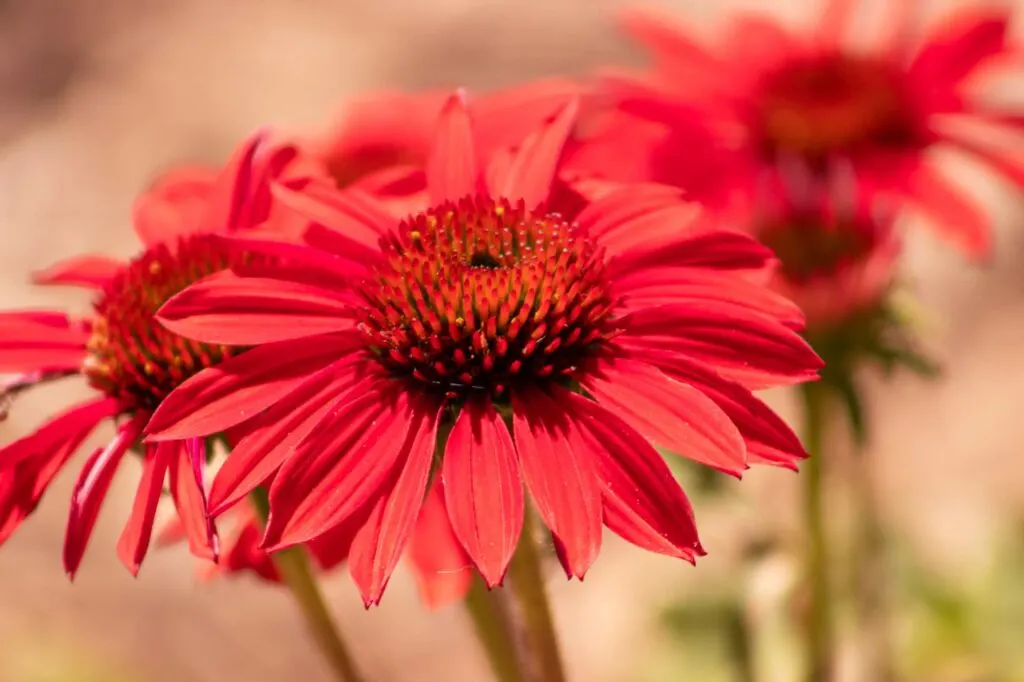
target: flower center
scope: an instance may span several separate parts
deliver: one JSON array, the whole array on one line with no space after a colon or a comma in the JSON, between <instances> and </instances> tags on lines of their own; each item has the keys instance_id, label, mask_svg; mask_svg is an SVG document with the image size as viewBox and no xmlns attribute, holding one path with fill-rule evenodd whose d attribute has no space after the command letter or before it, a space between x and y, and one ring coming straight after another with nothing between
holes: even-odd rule
<instances>
[{"instance_id":1,"label":"flower center","mask_svg":"<svg viewBox=\"0 0 1024 682\"><path fill-rule=\"evenodd\" d=\"M373 355L392 375L409 379L451 397L465 396L469 391L483 391L499 399L518 388L562 380L616 332L613 315L617 302L609 293L602 252L574 225L553 214L530 213L523 205L477 197L441 205L401 223L396 237L384 247L387 261L362 291L368 305L362 327Z\"/></svg>"},{"instance_id":2,"label":"flower center","mask_svg":"<svg viewBox=\"0 0 1024 682\"><path fill-rule=\"evenodd\" d=\"M764 151L771 156L786 153L798 156L815 166L835 154L845 155L875 147L896 148L919 147L922 136L900 74L875 61L836 53L799 60L787 64L768 77L762 86L755 114L756 124Z\"/></svg>"},{"instance_id":3,"label":"flower center","mask_svg":"<svg viewBox=\"0 0 1024 682\"><path fill-rule=\"evenodd\" d=\"M172 390L196 373L219 362L240 349L203 344L181 337L167 330L154 319L155 312L171 297L196 281L231 265L231 259L208 235L184 237L173 247L163 244L150 248L134 260L107 286L94 306L95 316L83 373L93 387L122 401L126 409L155 409Z\"/></svg>"},{"instance_id":4,"label":"flower center","mask_svg":"<svg viewBox=\"0 0 1024 682\"><path fill-rule=\"evenodd\" d=\"M822 215L798 215L763 226L760 235L761 242L773 250L780 261L782 276L792 283L800 285L817 278L831 276L844 267L868 257L875 245L874 231L853 219L831 219Z\"/></svg>"}]
</instances>

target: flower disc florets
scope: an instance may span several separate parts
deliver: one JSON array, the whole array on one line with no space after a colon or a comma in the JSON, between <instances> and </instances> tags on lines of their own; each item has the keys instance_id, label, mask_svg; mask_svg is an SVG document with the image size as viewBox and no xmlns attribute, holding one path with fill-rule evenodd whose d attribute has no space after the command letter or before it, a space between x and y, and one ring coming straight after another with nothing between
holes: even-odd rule
<instances>
[{"instance_id":1,"label":"flower disc florets","mask_svg":"<svg viewBox=\"0 0 1024 682\"><path fill-rule=\"evenodd\" d=\"M855 153L864 148L905 148L921 146L921 130L900 75L880 61L834 53L790 61L765 79L754 115L758 121L753 128L759 132L760 143L768 155L790 154L811 162L824 161L834 155Z\"/></svg>"},{"instance_id":2,"label":"flower disc florets","mask_svg":"<svg viewBox=\"0 0 1024 682\"><path fill-rule=\"evenodd\" d=\"M135 259L107 285L94 307L91 338L88 343L89 354L83 367L83 373L93 387L123 402L126 410L140 409L153 410L175 388L194 374L219 362L239 349L196 342L174 334L155 321L154 314L168 299L199 279L229 267L233 260L213 238L204 234L183 238L175 245L161 244L151 247Z\"/></svg>"},{"instance_id":3,"label":"flower disc florets","mask_svg":"<svg viewBox=\"0 0 1024 682\"><path fill-rule=\"evenodd\" d=\"M517 388L561 380L617 332L612 318L616 304L605 276L603 252L576 226L556 215L527 211L522 202L514 206L505 201L476 197L438 206L402 223L394 240L384 246L386 262L362 291L369 308L362 325L372 352L391 374L418 382L449 397L465 396L469 391L483 391L498 399Z\"/></svg>"}]
</instances>

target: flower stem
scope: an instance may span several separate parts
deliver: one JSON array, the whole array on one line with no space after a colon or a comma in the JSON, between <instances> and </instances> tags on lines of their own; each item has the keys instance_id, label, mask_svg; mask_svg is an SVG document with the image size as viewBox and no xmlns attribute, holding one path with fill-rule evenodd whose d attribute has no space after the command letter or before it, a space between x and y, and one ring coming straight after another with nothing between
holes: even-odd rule
<instances>
[{"instance_id":1,"label":"flower stem","mask_svg":"<svg viewBox=\"0 0 1024 682\"><path fill-rule=\"evenodd\" d=\"M566 678L559 649L558 637L555 628L542 574L541 559L533 530L532 514L528 510L526 523L515 554L509 568L508 578L526 634L526 656L531 674L526 678L531 682L565 682Z\"/></svg>"},{"instance_id":2,"label":"flower stem","mask_svg":"<svg viewBox=\"0 0 1024 682\"><path fill-rule=\"evenodd\" d=\"M339 682L362 682L362 677L359 673L347 646L326 605L323 594L314 575L306 549L297 547L273 553L270 555L301 611L317 646ZM269 510L265 493L259 489L251 498L261 518L266 521Z\"/></svg>"},{"instance_id":3,"label":"flower stem","mask_svg":"<svg viewBox=\"0 0 1024 682\"><path fill-rule=\"evenodd\" d=\"M829 682L834 656L834 633L829 570L829 552L824 508L823 433L827 416L827 402L826 387L816 384L804 386L805 432L804 444L810 456L802 471L804 502L804 517L807 535L807 577L810 587L810 612L805 621L805 635L808 655L807 682Z\"/></svg>"},{"instance_id":4,"label":"flower stem","mask_svg":"<svg viewBox=\"0 0 1024 682\"><path fill-rule=\"evenodd\" d=\"M510 616L497 593L487 589L482 579L476 577L473 582L467 595L465 604L473 622L479 640L484 648L493 671L499 682L524 682L514 641L515 634L509 620Z\"/></svg>"}]
</instances>

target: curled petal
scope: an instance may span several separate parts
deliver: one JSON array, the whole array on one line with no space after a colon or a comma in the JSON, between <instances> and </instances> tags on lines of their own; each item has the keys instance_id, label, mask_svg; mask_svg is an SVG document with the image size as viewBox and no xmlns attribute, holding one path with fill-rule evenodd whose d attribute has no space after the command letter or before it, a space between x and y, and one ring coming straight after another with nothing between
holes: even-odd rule
<instances>
[{"instance_id":1,"label":"curled petal","mask_svg":"<svg viewBox=\"0 0 1024 682\"><path fill-rule=\"evenodd\" d=\"M156 513L163 489L164 481L168 466L176 453L177 443L162 443L147 446L142 471L131 514L118 541L117 550L120 560L131 573L136 577L149 548Z\"/></svg>"},{"instance_id":2,"label":"curled petal","mask_svg":"<svg viewBox=\"0 0 1024 682\"><path fill-rule=\"evenodd\" d=\"M216 562L218 556L218 550L216 534L212 521L208 514L203 473L206 458L205 441L200 438L192 438L177 444L177 452L169 467L169 487L176 509L185 529L191 553L198 558Z\"/></svg>"},{"instance_id":3,"label":"curled petal","mask_svg":"<svg viewBox=\"0 0 1024 682\"><path fill-rule=\"evenodd\" d=\"M73 579L78 569L94 527L102 503L108 491L117 467L130 446L138 439L145 422L145 414L140 414L119 428L115 437L106 447L96 450L85 464L74 487L69 514L63 552L64 567L69 579Z\"/></svg>"}]
</instances>

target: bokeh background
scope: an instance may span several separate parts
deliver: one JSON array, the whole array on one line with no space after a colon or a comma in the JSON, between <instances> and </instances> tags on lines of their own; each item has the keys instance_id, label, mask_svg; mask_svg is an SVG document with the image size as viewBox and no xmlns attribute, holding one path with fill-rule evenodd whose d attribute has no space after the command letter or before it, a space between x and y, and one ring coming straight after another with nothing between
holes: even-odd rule
<instances>
[{"instance_id":1,"label":"bokeh background","mask_svg":"<svg viewBox=\"0 0 1024 682\"><path fill-rule=\"evenodd\" d=\"M583 75L607 62L638 63L641 57L614 32L612 17L619 0L87 0L1 0L0 5L0 306L87 306L85 297L27 285L27 272L66 255L91 251L127 256L136 248L128 220L131 199L164 167L182 160L220 162L243 135L266 122L299 132L327 126L351 94L380 88L455 85L490 88L549 73ZM901 659L903 679L927 682L1010 682L1024 679L1024 250L1024 202L1010 187L965 169L961 176L994 211L997 231L995 258L979 268L918 230L910 242L907 271L925 311L922 330L927 347L944 365L945 375L935 383L909 377L869 382L873 444L859 464L839 447L834 456L868 471L877 481L883 515L891 528L896 557L891 589L899 605L892 644ZM153 552L136 581L117 563L113 546L131 500L133 477L122 470L74 586L61 573L60 548L73 474L60 479L35 515L0 551L0 682L261 682L328 679L285 592L244 579L200 584L192 560L180 549ZM584 584L566 582L552 565L549 582L573 680L591 682L727 681L735 613L720 606L738 593L744 596L742 619L766 633L751 656L763 682L792 680L793 644L785 629L786 614L800 601L787 592L798 575L791 551L799 547L795 475L759 468L738 485L703 494L690 484L708 555L696 568L635 550L612 538ZM408 574L397 575L382 606L366 613L343 571L327 583L332 603L371 680L486 681L487 669L458 606L431 614L420 606ZM792 22L812 22L817 4L801 0L678 0L662 3L706 30L736 8L769 10ZM60 390L34 390L0 429L5 443L37 425ZM842 680L869 682L861 671L870 643L850 632L843 649ZM999 95L1024 103L1024 62L1018 80L1006 82ZM924 2L929 18L966 2ZM786 415L796 414L791 395L770 396ZM842 520L845 500L838 489L829 502ZM865 22L887 1L865 0Z\"/></svg>"}]
</instances>

